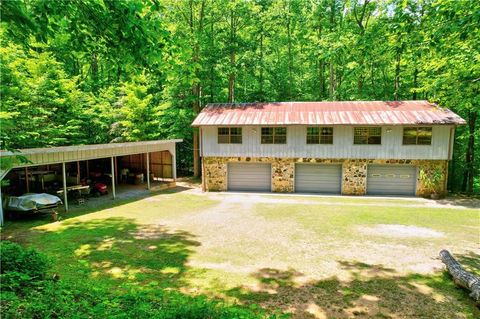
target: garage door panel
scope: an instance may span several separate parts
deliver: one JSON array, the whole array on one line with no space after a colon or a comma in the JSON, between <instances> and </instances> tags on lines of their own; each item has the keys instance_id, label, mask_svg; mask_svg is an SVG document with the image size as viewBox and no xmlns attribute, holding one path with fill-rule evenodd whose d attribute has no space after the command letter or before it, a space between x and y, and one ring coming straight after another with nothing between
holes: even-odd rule
<instances>
[{"instance_id":1,"label":"garage door panel","mask_svg":"<svg viewBox=\"0 0 480 319\"><path fill-rule=\"evenodd\" d=\"M416 167L407 165L403 166L389 165L369 165L367 177L367 193L373 195L406 195L411 196L415 195L416 181Z\"/></svg>"},{"instance_id":2,"label":"garage door panel","mask_svg":"<svg viewBox=\"0 0 480 319\"><path fill-rule=\"evenodd\" d=\"M228 165L228 190L247 191L271 191L271 164L255 163L233 163Z\"/></svg>"},{"instance_id":3,"label":"garage door panel","mask_svg":"<svg viewBox=\"0 0 480 319\"><path fill-rule=\"evenodd\" d=\"M315 164L296 164L295 169L295 188L296 192L330 193L335 194L339 194L341 191L341 178L342 172L341 165Z\"/></svg>"}]
</instances>

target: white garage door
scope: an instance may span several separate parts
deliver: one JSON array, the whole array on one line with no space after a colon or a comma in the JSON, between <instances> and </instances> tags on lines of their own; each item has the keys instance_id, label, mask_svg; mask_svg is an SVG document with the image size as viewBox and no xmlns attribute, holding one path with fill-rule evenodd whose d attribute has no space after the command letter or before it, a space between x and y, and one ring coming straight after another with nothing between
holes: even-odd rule
<instances>
[{"instance_id":1,"label":"white garage door","mask_svg":"<svg viewBox=\"0 0 480 319\"><path fill-rule=\"evenodd\" d=\"M342 169L341 165L333 164L296 164L295 169L295 192L325 193L340 194L341 192L341 187Z\"/></svg>"},{"instance_id":2,"label":"white garage door","mask_svg":"<svg viewBox=\"0 0 480 319\"><path fill-rule=\"evenodd\" d=\"M416 167L408 165L368 165L367 184L367 194L376 195L399 195L414 196L416 187Z\"/></svg>"},{"instance_id":3,"label":"white garage door","mask_svg":"<svg viewBox=\"0 0 480 319\"><path fill-rule=\"evenodd\" d=\"M271 191L271 164L255 163L230 163L228 166L228 190L243 191Z\"/></svg>"}]
</instances>

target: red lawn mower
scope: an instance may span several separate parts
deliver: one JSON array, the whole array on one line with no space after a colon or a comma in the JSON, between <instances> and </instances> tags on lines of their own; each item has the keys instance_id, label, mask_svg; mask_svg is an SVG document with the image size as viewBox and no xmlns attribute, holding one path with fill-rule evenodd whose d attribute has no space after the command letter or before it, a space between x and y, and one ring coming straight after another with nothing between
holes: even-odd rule
<instances>
[{"instance_id":1,"label":"red lawn mower","mask_svg":"<svg viewBox=\"0 0 480 319\"><path fill-rule=\"evenodd\" d=\"M98 181L102 179L103 175L101 172L91 172L90 174L90 178L84 182L90 186L90 194L97 197L108 194L108 189L106 184L100 181Z\"/></svg>"},{"instance_id":2,"label":"red lawn mower","mask_svg":"<svg viewBox=\"0 0 480 319\"><path fill-rule=\"evenodd\" d=\"M103 183L99 182L94 182L90 184L91 188L91 194L98 197L102 195L106 195L108 194L107 185Z\"/></svg>"}]
</instances>

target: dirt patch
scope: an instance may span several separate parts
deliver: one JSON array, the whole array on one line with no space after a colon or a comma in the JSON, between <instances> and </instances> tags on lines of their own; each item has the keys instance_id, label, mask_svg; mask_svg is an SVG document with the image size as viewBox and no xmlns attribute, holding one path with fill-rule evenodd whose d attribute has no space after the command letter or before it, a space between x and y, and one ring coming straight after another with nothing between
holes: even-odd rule
<instances>
[{"instance_id":1,"label":"dirt patch","mask_svg":"<svg viewBox=\"0 0 480 319\"><path fill-rule=\"evenodd\" d=\"M480 198L468 197L450 197L452 198L441 199L443 200L438 200L434 203L437 205L442 205L451 208L459 208L457 207L466 208L480 208Z\"/></svg>"},{"instance_id":2,"label":"dirt patch","mask_svg":"<svg viewBox=\"0 0 480 319\"><path fill-rule=\"evenodd\" d=\"M335 196L315 195L293 194L284 194L278 195L272 194L250 193L234 193L225 192L221 193L205 193L209 198L214 200L236 204L247 201L254 204L290 204L333 206L390 207L428 208L434 208L465 209L472 208L466 205L454 204L451 200L436 201L419 198L407 198L403 199L400 197L396 199L389 199L381 197L355 198L355 200L361 200L361 202L348 202L348 196ZM478 206L480 209L480 201L478 201ZM189 192L194 192L194 190L189 190ZM195 193L200 193L197 189ZM474 206L473 202L469 204Z\"/></svg>"},{"instance_id":3,"label":"dirt patch","mask_svg":"<svg viewBox=\"0 0 480 319\"><path fill-rule=\"evenodd\" d=\"M441 232L428 228L416 226L408 225L383 224L379 224L372 227L368 227L362 226L358 227L359 231L364 234L398 238L438 238L446 236Z\"/></svg>"}]
</instances>

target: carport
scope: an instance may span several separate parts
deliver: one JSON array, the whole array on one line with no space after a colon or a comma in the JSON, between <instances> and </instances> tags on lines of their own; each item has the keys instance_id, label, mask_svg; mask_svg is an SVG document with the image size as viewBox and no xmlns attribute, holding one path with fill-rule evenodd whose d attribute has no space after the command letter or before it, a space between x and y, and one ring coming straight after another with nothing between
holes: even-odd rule
<instances>
[{"instance_id":1,"label":"carport","mask_svg":"<svg viewBox=\"0 0 480 319\"><path fill-rule=\"evenodd\" d=\"M0 151L1 166L0 171L0 183L9 172L23 167L26 187L25 192L29 192L29 183L31 175L27 170L32 167L49 167L53 165L61 165L62 198L66 212L68 211L67 170L67 165L75 162L78 172L76 179L78 183L80 179L80 163L83 162L88 176L89 168L89 161L103 159L103 163L108 162L111 185L111 193L112 199L116 198L115 186L122 173L118 168L124 164L146 173L146 178L147 189L151 189L151 176L176 181L176 158L175 145L183 140L177 139L171 140L143 141L138 142L118 143L71 146L44 148L22 149L17 152ZM1 199L2 191L0 187L0 222L3 226L3 207ZM41 183L43 188L43 176L41 176ZM116 159L121 158L121 163Z\"/></svg>"}]
</instances>

